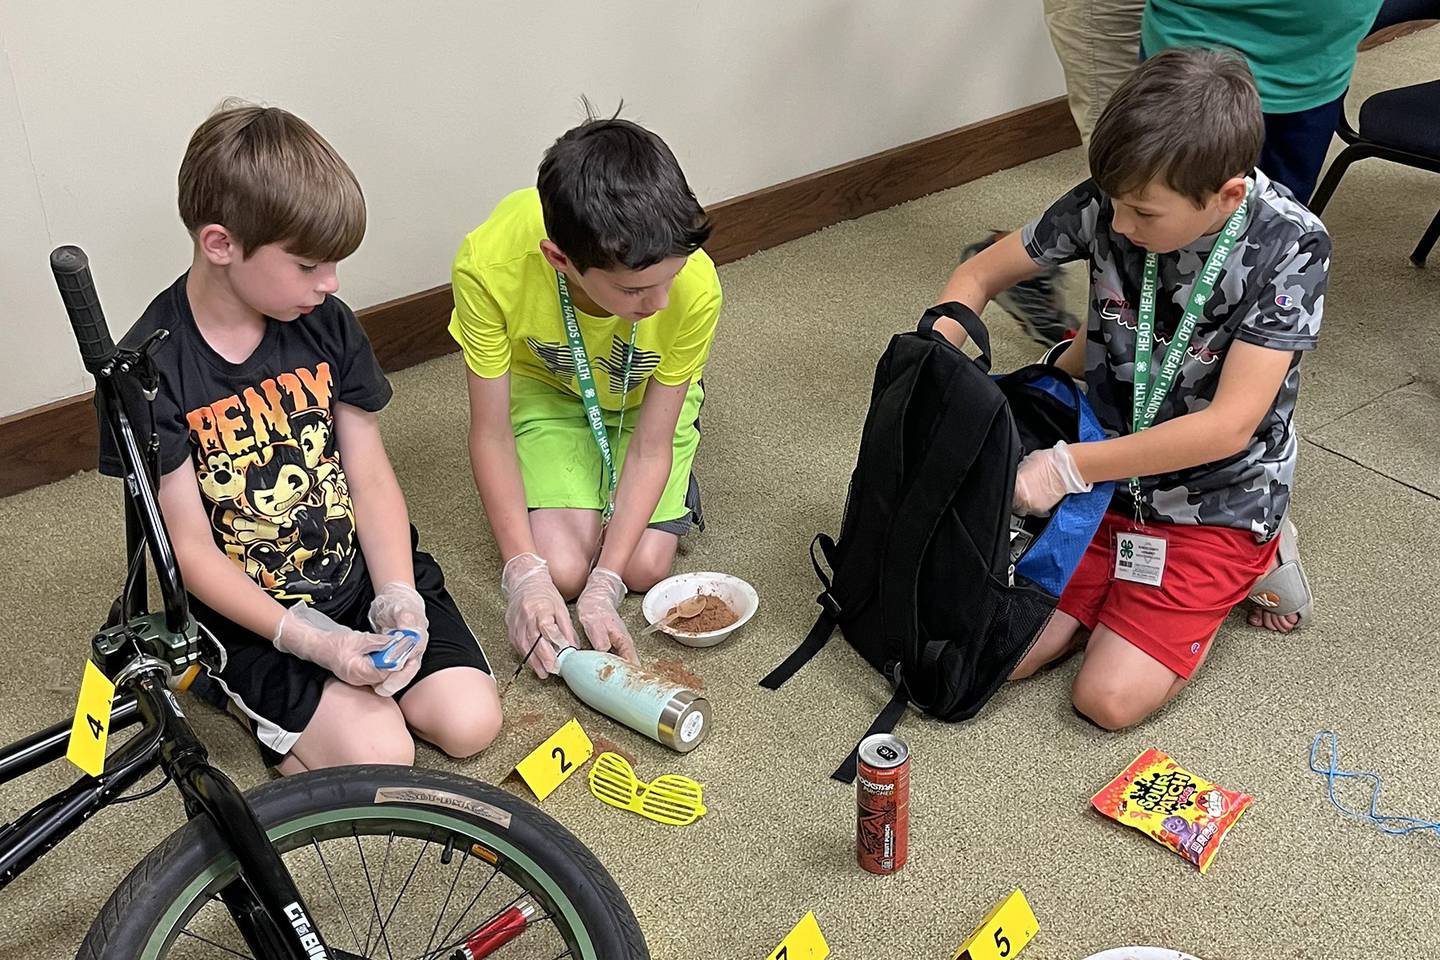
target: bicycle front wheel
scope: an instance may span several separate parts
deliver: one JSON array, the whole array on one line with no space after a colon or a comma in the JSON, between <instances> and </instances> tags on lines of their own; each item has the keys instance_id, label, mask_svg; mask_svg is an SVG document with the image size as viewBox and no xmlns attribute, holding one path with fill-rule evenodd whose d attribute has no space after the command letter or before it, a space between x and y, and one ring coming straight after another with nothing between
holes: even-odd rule
<instances>
[{"instance_id":1,"label":"bicycle front wheel","mask_svg":"<svg viewBox=\"0 0 1440 960\"><path fill-rule=\"evenodd\" d=\"M268 783L246 797L296 882L316 924L337 958L428 960L464 956L460 948L499 960L649 960L635 916L608 872L580 841L539 809L499 789L458 776L406 767L362 766L327 769ZM113 893L80 949L79 960L191 960L252 956L220 897L228 885L242 881L235 858L207 820L193 820L149 854Z\"/></svg>"}]
</instances>

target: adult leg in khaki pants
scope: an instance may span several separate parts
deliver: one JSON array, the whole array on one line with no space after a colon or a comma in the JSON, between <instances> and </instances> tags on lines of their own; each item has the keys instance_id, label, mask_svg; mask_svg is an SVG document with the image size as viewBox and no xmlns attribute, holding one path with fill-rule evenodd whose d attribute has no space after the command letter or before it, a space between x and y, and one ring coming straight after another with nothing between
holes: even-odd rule
<instances>
[{"instance_id":1,"label":"adult leg in khaki pants","mask_svg":"<svg viewBox=\"0 0 1440 960\"><path fill-rule=\"evenodd\" d=\"M1146 0L1043 0L1049 33L1066 78L1069 106L1087 152L1091 132L1111 95L1138 64L1141 20ZM1062 270L1053 267L1004 291L995 298L999 306L1018 320L1027 335L1047 347L1071 337L1083 322L1063 307L1060 288ZM962 260L974 256L1005 234L999 231L964 248Z\"/></svg>"},{"instance_id":2,"label":"adult leg in khaki pants","mask_svg":"<svg viewBox=\"0 0 1440 960\"><path fill-rule=\"evenodd\" d=\"M1069 105L1087 151L1091 132L1110 96L1138 63L1141 21L1145 0L1044 0L1045 17L1053 45L1065 75Z\"/></svg>"}]
</instances>

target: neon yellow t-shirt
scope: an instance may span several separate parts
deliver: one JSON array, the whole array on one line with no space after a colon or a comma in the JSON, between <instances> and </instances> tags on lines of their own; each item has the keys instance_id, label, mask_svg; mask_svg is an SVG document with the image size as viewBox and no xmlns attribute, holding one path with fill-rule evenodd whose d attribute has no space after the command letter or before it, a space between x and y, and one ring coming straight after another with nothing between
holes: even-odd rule
<instances>
[{"instance_id":1,"label":"neon yellow t-shirt","mask_svg":"<svg viewBox=\"0 0 1440 960\"><path fill-rule=\"evenodd\" d=\"M503 199L487 220L465 238L453 263L452 282L455 304L448 330L460 345L469 369L481 378L496 378L508 372L545 382L580 397L578 383L560 309L555 272L542 255L538 243L547 236L537 190L528 187ZM630 376L629 409L641 403L649 377L673 387L700 379L710 349L722 301L718 275L709 256L700 249L691 255L673 282L666 308L639 322ZM631 322L615 316L593 317L577 309L576 314L603 408L618 411L625 356L630 335Z\"/></svg>"}]
</instances>

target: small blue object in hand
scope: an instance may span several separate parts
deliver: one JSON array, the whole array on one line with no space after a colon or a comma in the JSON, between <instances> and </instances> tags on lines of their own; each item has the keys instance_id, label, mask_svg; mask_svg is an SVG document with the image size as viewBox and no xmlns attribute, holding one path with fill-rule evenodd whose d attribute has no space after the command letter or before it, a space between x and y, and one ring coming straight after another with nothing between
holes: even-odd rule
<instances>
[{"instance_id":1,"label":"small blue object in hand","mask_svg":"<svg viewBox=\"0 0 1440 960\"><path fill-rule=\"evenodd\" d=\"M404 628L397 628L387 631L387 636L394 638L386 647L369 654L373 664L379 669L393 671L403 668L411 654L419 643L420 635L417 631Z\"/></svg>"}]
</instances>

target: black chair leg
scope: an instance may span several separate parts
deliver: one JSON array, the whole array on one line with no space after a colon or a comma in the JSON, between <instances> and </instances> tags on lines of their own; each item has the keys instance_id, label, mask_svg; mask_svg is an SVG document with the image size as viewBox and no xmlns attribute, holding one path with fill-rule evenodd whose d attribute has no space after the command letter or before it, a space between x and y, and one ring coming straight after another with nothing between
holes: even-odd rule
<instances>
[{"instance_id":1,"label":"black chair leg","mask_svg":"<svg viewBox=\"0 0 1440 960\"><path fill-rule=\"evenodd\" d=\"M1351 164L1372 154L1365 144L1348 146L1338 154L1308 203L1309 210L1319 216L1331 198L1341 179Z\"/></svg>"},{"instance_id":2,"label":"black chair leg","mask_svg":"<svg viewBox=\"0 0 1440 960\"><path fill-rule=\"evenodd\" d=\"M1431 250L1440 239L1440 211L1437 211L1436 215L1421 238L1417 246L1410 256L1411 261L1418 267L1423 267Z\"/></svg>"}]
</instances>

